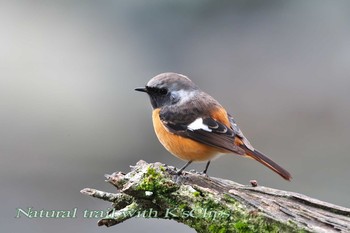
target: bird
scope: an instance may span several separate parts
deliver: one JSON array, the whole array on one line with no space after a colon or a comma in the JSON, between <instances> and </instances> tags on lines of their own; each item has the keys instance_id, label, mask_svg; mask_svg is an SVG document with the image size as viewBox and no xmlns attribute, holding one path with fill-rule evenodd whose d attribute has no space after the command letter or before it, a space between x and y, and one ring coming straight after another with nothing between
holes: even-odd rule
<instances>
[{"instance_id":1,"label":"bird","mask_svg":"<svg viewBox=\"0 0 350 233\"><path fill-rule=\"evenodd\" d=\"M135 88L135 91L143 92L148 94L153 109L152 114L153 127L156 135L161 144L172 154L182 160L188 162L176 173L179 175L193 162L207 162L203 174L207 174L208 168L212 160L221 154L233 154L254 159L273 171L286 180L290 181L292 177L288 171L254 148L244 135L234 119L218 101L202 90L186 76L181 74L170 72L165 72L157 75L148 81L144 87Z\"/></svg>"}]
</instances>

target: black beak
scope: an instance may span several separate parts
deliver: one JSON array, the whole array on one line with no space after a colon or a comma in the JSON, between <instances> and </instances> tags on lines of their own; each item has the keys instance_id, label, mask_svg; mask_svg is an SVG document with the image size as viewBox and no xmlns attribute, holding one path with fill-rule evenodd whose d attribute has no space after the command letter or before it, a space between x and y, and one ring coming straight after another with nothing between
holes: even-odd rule
<instances>
[{"instance_id":1,"label":"black beak","mask_svg":"<svg viewBox=\"0 0 350 233\"><path fill-rule=\"evenodd\" d=\"M135 91L144 92L148 93L147 92L147 89L145 87L141 87L139 88L135 88Z\"/></svg>"}]
</instances>

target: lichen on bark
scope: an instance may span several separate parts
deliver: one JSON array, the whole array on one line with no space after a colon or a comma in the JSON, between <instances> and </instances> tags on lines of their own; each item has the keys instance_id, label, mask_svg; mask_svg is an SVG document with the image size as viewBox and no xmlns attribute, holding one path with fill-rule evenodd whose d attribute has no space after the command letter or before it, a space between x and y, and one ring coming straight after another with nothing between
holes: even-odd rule
<instances>
[{"instance_id":1,"label":"lichen on bark","mask_svg":"<svg viewBox=\"0 0 350 233\"><path fill-rule=\"evenodd\" d=\"M149 164L140 160L127 174L117 172L106 176L108 182L115 186L118 190L116 194L90 189L83 189L82 193L111 202L113 207L109 215L99 221L97 225L112 226L134 217L171 219L187 225L200 233L219 232L302 232L346 232L350 230L349 209L322 202L299 194L258 186L258 187L245 186L231 181L202 175L197 173L185 172L181 176L176 175L176 168L159 163ZM310 221L310 213L305 214L307 208L313 208L326 217ZM322 206L319 211L317 205ZM304 206L307 202L312 204ZM329 208L330 212L324 210Z\"/></svg>"}]
</instances>

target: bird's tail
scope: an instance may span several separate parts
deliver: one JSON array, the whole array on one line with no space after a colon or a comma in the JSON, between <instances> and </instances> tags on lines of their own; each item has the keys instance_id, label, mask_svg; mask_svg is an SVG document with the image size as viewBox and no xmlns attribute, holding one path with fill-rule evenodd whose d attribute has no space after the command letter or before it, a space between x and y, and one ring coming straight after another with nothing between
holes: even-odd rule
<instances>
[{"instance_id":1,"label":"bird's tail","mask_svg":"<svg viewBox=\"0 0 350 233\"><path fill-rule=\"evenodd\" d=\"M289 172L283 168L266 156L260 152L254 149L255 150L251 150L244 145L239 146L246 152L246 155L261 163L270 169L278 174L286 180L290 181L292 177L291 176Z\"/></svg>"}]
</instances>

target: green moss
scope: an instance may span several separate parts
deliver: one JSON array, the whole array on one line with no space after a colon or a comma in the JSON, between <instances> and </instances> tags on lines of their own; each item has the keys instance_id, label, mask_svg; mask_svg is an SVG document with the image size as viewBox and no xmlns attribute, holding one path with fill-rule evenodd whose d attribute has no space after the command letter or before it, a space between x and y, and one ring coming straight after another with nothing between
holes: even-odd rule
<instances>
[{"instance_id":1,"label":"green moss","mask_svg":"<svg viewBox=\"0 0 350 233\"><path fill-rule=\"evenodd\" d=\"M176 190L176 186L173 182L169 182L169 179L168 179L158 170L150 165L149 166L143 178L137 188L137 190L148 191L150 191L156 194L159 194L171 192L175 190ZM159 170L165 169L165 168L161 166Z\"/></svg>"},{"instance_id":2,"label":"green moss","mask_svg":"<svg viewBox=\"0 0 350 233\"><path fill-rule=\"evenodd\" d=\"M239 220L233 224L234 229L238 232L248 232L246 233L252 232L252 231L246 221Z\"/></svg>"},{"instance_id":3,"label":"green moss","mask_svg":"<svg viewBox=\"0 0 350 233\"><path fill-rule=\"evenodd\" d=\"M222 227L218 227L217 225L210 225L208 228L209 232L216 233L224 233L228 232L226 228Z\"/></svg>"},{"instance_id":4,"label":"green moss","mask_svg":"<svg viewBox=\"0 0 350 233\"><path fill-rule=\"evenodd\" d=\"M298 228L291 221L288 225L276 221L267 219L265 216L260 216L259 212L252 214L249 209L239 203L234 197L229 194L223 194L221 200L217 200L217 196L200 189L193 190L193 188L185 185L180 186L174 182L168 177L164 167L155 168L150 164L137 188L138 190L154 192L152 198L158 203L163 203L159 206L165 206L170 209L175 213L167 218L181 222L193 228L198 232L224 233L229 232L265 233L276 232L306 232L301 229L293 230Z\"/></svg>"},{"instance_id":5,"label":"green moss","mask_svg":"<svg viewBox=\"0 0 350 233\"><path fill-rule=\"evenodd\" d=\"M184 210L189 207L188 206L188 205L183 203L183 204L178 205L178 207L180 210Z\"/></svg>"},{"instance_id":6,"label":"green moss","mask_svg":"<svg viewBox=\"0 0 350 233\"><path fill-rule=\"evenodd\" d=\"M197 191L192 194L196 197L200 196L201 193Z\"/></svg>"},{"instance_id":7,"label":"green moss","mask_svg":"<svg viewBox=\"0 0 350 233\"><path fill-rule=\"evenodd\" d=\"M203 197L196 195L191 204L189 201L178 206L189 211L194 210L195 214L197 218L178 219L178 221L183 222L199 232L211 232L215 233L234 232L254 233L301 232L303 230L294 230L296 226L288 225L272 220L270 220L263 216L257 216L258 212L254 215L249 212L246 207L242 206L233 198L228 195L224 198L229 204L230 208L221 202L215 200L213 195L207 193L207 196ZM203 217L203 210L206 210L206 215Z\"/></svg>"}]
</instances>

